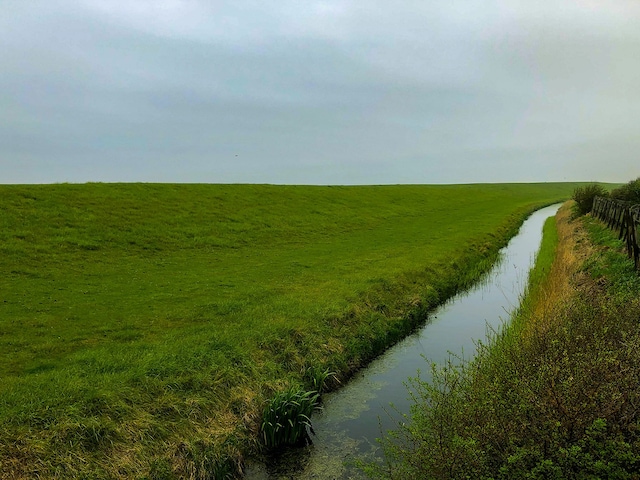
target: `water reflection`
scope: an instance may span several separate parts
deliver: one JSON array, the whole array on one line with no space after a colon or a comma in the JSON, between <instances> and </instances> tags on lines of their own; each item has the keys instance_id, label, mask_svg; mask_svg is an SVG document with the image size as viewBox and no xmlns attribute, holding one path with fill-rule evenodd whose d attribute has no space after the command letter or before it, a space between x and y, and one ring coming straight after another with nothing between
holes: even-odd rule
<instances>
[{"instance_id":1,"label":"water reflection","mask_svg":"<svg viewBox=\"0 0 640 480\"><path fill-rule=\"evenodd\" d=\"M373 459L381 453L376 440L382 432L393 428L401 412L408 412L410 403L405 383L409 377L415 377L418 370L422 370L422 379L428 379L429 370L425 357L431 362L444 363L452 353L470 358L475 352L475 341L486 338L487 329L498 329L518 304L525 288L528 275L541 241L542 227L546 219L557 212L559 204L538 210L526 220L518 233L501 252L501 259L483 281L467 292L457 295L434 312L425 326L396 345L360 372L342 389L325 397L323 412L313 417L315 435L311 446L289 451L269 465L249 465L247 479L358 479L364 477L353 464L354 459Z\"/></svg>"}]
</instances>

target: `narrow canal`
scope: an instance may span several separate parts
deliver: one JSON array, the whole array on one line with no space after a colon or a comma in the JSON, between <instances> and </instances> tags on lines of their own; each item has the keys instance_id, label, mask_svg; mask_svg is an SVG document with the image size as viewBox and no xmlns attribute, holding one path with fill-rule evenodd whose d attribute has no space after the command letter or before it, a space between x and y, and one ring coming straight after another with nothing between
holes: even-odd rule
<instances>
[{"instance_id":1,"label":"narrow canal","mask_svg":"<svg viewBox=\"0 0 640 480\"><path fill-rule=\"evenodd\" d=\"M429 379L429 362L444 363L450 358L450 353L470 359L475 353L475 342L486 338L487 329L499 329L518 305L525 290L529 271L533 264L541 242L543 223L557 212L559 205L554 205L534 212L523 224L518 233L501 252L500 260L483 280L473 288L454 297L431 314L429 320L419 331L397 344L359 373L346 385L338 391L325 397L323 411L312 418L315 433L310 446L292 450L268 465L249 465L245 476L251 480L274 479L359 479L364 477L353 464L355 459L375 459L382 454L376 440L388 429L393 429L400 416L399 412L408 412L410 404L405 383L420 370L422 379Z\"/></svg>"}]
</instances>

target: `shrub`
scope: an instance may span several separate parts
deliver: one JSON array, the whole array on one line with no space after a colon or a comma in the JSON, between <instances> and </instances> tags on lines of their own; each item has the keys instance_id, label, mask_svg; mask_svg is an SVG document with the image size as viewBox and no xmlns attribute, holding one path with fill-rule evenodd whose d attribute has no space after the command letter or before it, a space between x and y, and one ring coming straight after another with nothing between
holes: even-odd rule
<instances>
[{"instance_id":1,"label":"shrub","mask_svg":"<svg viewBox=\"0 0 640 480\"><path fill-rule=\"evenodd\" d=\"M594 198L597 196L608 196L607 191L600 184L592 184L584 186L578 187L574 190L572 197L576 204L576 210L579 215L584 215L591 212Z\"/></svg>"},{"instance_id":2,"label":"shrub","mask_svg":"<svg viewBox=\"0 0 640 480\"><path fill-rule=\"evenodd\" d=\"M635 180L631 181L624 185L616 189L611 192L611 197L616 199L630 202L635 203L640 203L640 177Z\"/></svg>"}]
</instances>

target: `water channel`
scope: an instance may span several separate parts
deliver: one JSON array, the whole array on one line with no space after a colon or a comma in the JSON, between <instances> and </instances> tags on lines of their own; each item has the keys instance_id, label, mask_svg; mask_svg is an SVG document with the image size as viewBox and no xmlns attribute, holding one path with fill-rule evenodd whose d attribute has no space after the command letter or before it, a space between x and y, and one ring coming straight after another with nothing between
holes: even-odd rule
<instances>
[{"instance_id":1,"label":"water channel","mask_svg":"<svg viewBox=\"0 0 640 480\"><path fill-rule=\"evenodd\" d=\"M519 303L526 286L529 271L532 266L541 241L543 224L548 217L555 215L560 205L555 205L536 211L523 224L518 233L501 252L500 260L486 277L473 288L454 297L432 313L424 326L414 334L401 341L361 371L346 385L338 391L324 397L324 410L312 418L315 433L310 446L291 450L268 465L250 464L245 477L252 480L275 479L359 479L364 477L352 463L356 458L373 460L382 454L376 439L389 429L393 429L402 412L408 412L410 404L406 382L420 370L422 379L429 379L429 362L445 363L452 354L469 358L474 355L476 341L485 339L488 329L498 329Z\"/></svg>"}]
</instances>

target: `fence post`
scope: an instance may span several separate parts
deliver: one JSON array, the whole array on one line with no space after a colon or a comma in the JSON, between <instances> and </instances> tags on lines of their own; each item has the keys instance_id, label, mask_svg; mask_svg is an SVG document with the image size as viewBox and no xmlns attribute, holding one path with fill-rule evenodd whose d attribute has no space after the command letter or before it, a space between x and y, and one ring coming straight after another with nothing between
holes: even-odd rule
<instances>
[{"instance_id":1,"label":"fence post","mask_svg":"<svg viewBox=\"0 0 640 480\"><path fill-rule=\"evenodd\" d=\"M628 256L633 259L635 268L640 270L640 247L638 244L638 228L640 225L640 205L634 205L632 206L628 203L600 197L595 197L592 207L592 215L599 219L611 229L616 229L619 231L618 238L624 241Z\"/></svg>"},{"instance_id":2,"label":"fence post","mask_svg":"<svg viewBox=\"0 0 640 480\"><path fill-rule=\"evenodd\" d=\"M638 226L640 223L640 206L636 206L629 209L630 217L630 231L631 243L633 251L633 255L634 263L636 269L640 269L640 248L638 244Z\"/></svg>"}]
</instances>

